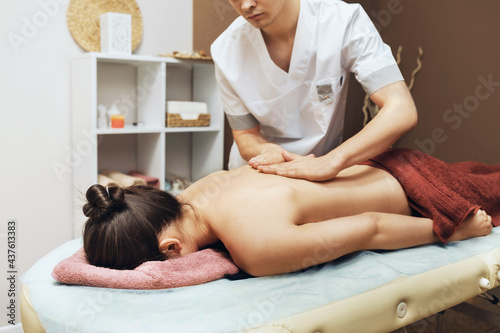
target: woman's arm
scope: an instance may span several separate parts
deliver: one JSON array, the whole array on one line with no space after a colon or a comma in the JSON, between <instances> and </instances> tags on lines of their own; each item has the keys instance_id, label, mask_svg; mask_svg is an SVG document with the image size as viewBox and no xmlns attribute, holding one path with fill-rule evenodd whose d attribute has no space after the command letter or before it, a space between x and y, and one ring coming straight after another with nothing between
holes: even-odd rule
<instances>
[{"instance_id":1,"label":"woman's arm","mask_svg":"<svg viewBox=\"0 0 500 333\"><path fill-rule=\"evenodd\" d=\"M246 251L241 252L242 256L234 258L235 262L241 269L254 276L265 276L286 273L299 270L322 263L328 262L350 253L362 250L375 249L382 249L391 250L438 242L438 237L434 234L432 220L428 219L395 214L379 213L363 213L363 214L296 226L292 226L279 234L274 233L259 239L253 239L251 248Z\"/></svg>"}]
</instances>

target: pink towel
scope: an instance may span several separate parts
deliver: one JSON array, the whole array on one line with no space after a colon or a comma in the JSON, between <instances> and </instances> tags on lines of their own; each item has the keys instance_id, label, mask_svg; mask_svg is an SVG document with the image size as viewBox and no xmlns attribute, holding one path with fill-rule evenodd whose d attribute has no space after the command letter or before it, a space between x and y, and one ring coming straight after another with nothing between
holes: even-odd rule
<instances>
[{"instance_id":1,"label":"pink towel","mask_svg":"<svg viewBox=\"0 0 500 333\"><path fill-rule=\"evenodd\" d=\"M166 289L200 284L222 278L226 275L236 274L239 270L225 253L210 249L206 249L174 259L163 261L152 261L146 262L132 270L118 270L89 265L83 246L73 255L57 264L52 273L52 277L61 283L108 288L125 289Z\"/></svg>"}]
</instances>

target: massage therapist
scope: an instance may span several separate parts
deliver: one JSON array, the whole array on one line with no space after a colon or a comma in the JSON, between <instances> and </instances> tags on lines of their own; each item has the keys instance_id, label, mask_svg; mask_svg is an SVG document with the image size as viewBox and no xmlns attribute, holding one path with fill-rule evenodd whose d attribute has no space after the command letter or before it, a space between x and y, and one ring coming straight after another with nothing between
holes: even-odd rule
<instances>
[{"instance_id":1,"label":"massage therapist","mask_svg":"<svg viewBox=\"0 0 500 333\"><path fill-rule=\"evenodd\" d=\"M233 169L247 163L262 172L317 181L332 179L343 169L368 159L384 151L417 124L417 113L415 105L389 47L385 45L371 20L359 4L348 4L339 0L228 0L240 15L212 45L211 53L216 65L216 75L224 107L235 140L230 155L229 168ZM342 143L345 107L350 73L353 73L373 102L380 106L380 112L365 128L348 140Z\"/></svg>"}]
</instances>

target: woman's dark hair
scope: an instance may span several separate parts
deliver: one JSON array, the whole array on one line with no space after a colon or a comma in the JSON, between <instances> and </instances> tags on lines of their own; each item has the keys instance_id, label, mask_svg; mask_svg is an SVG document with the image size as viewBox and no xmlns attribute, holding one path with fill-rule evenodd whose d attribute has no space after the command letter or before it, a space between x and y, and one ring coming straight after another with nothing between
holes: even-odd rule
<instances>
[{"instance_id":1,"label":"woman's dark hair","mask_svg":"<svg viewBox=\"0 0 500 333\"><path fill-rule=\"evenodd\" d=\"M89 263L96 266L106 267L116 269L132 269L146 261L166 260L165 254L160 251L157 237L171 222L180 217L182 204L176 198L164 191L146 186L132 186L124 188L113 186L92 185L86 192L87 203L83 207L83 214L88 217L84 227L83 237L84 247Z\"/></svg>"}]
</instances>

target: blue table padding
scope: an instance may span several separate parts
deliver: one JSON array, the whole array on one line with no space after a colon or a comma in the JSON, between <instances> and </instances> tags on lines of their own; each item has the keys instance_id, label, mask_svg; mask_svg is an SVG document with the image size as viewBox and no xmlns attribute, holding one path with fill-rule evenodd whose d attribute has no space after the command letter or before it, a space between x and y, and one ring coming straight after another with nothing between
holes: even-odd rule
<instances>
[{"instance_id":1,"label":"blue table padding","mask_svg":"<svg viewBox=\"0 0 500 333\"><path fill-rule=\"evenodd\" d=\"M29 288L32 303L44 328L49 332L177 332L238 332L359 294L384 285L402 276L410 276L460 261L500 246L500 228L495 228L489 236L443 245L430 245L395 251L365 251L349 255L333 262L299 272L278 276L246 279L233 281L222 279L201 285L174 289L147 291L111 289L66 285L56 282L50 274L56 264L76 252L81 246L81 239L69 241L39 260L20 280Z\"/></svg>"}]
</instances>

